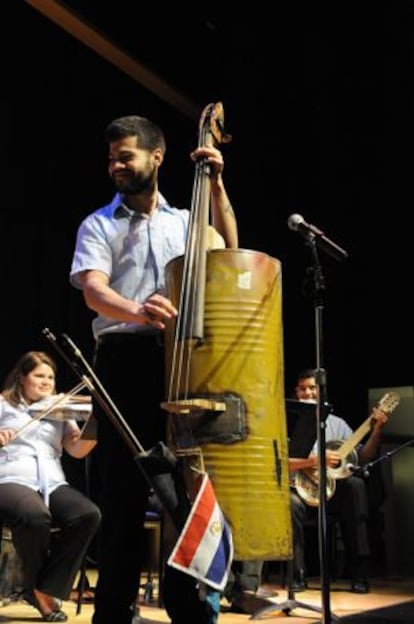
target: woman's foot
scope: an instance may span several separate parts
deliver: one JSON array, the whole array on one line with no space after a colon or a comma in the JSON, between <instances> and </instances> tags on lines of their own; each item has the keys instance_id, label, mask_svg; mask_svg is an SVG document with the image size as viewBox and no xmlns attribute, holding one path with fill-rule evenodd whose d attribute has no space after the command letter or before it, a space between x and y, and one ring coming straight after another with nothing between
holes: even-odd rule
<instances>
[{"instance_id":1,"label":"woman's foot","mask_svg":"<svg viewBox=\"0 0 414 624\"><path fill-rule=\"evenodd\" d=\"M24 595L25 600L39 611L44 621L49 622L62 622L67 621L68 617L67 614L60 610L61 605L61 601L38 590L34 590L31 592L26 592Z\"/></svg>"}]
</instances>

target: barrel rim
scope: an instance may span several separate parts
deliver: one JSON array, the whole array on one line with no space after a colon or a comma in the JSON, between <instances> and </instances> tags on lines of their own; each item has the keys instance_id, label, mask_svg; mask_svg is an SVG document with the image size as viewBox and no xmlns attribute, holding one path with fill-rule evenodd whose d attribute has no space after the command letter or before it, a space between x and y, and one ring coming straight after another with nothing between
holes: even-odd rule
<instances>
[{"instance_id":1,"label":"barrel rim","mask_svg":"<svg viewBox=\"0 0 414 624\"><path fill-rule=\"evenodd\" d=\"M235 253L250 254L260 256L269 260L273 262L278 265L281 265L281 261L277 258L276 258L265 252L246 248L219 248L215 249L207 250L207 254L223 254ZM173 263L179 259L183 259L185 255L183 254L171 259L166 265L166 268Z\"/></svg>"}]
</instances>

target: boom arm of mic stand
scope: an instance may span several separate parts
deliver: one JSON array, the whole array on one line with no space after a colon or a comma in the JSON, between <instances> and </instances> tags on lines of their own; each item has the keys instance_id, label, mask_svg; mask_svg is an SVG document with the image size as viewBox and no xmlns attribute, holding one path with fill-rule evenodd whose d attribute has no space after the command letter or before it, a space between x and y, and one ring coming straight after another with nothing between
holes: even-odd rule
<instances>
[{"instance_id":1,"label":"boom arm of mic stand","mask_svg":"<svg viewBox=\"0 0 414 624\"><path fill-rule=\"evenodd\" d=\"M380 456L375 460L361 466L355 466L357 474L361 473L369 477L369 472L375 465L391 458L396 454L402 450L414 444L414 437L394 449Z\"/></svg>"}]
</instances>

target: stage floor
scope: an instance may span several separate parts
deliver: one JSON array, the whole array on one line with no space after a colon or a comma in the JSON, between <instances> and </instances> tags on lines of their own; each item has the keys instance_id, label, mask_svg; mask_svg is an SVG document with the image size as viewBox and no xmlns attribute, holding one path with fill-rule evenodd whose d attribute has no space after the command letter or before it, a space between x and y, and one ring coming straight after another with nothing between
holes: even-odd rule
<instances>
[{"instance_id":1,"label":"stage floor","mask_svg":"<svg viewBox=\"0 0 414 624\"><path fill-rule=\"evenodd\" d=\"M283 621L289 615L289 624L313 624L314 622L335 623L356 614L361 614L361 623L364 619L364 614L377 609L385 609L391 606L414 601L414 579L390 579L370 578L371 590L369 594L359 595L347 591L348 584L343 581L331 583L327 598L323 599L318 578L309 579L310 590L295 594L294 598L296 602L304 604L306 608L296 607L296 603L287 605L295 608L280 611L280 607L286 607L287 591L280 586L280 582L272 579L263 585L261 589L278 592L271 600L274 604L274 608L257 619L248 615L226 612L226 604L223 600L223 610L219 618L219 624L243 624L249 621L263 621L271 623ZM42 621L37 611L32 607L23 602L14 602L0 608L0 622L11 624L37 622ZM155 599L153 604L148 605L140 600L140 624L164 624L170 621L164 609L157 608ZM91 603L82 604L81 613L76 616L76 603L72 600L64 603L64 609L69 617L68 624L90 624L93 608ZM94 586L96 575L95 570L88 570L89 585ZM325 613L312 610L308 607L322 608L325 604ZM412 624L412 615L410 620L398 619L397 621ZM352 618L352 622L359 621Z\"/></svg>"}]
</instances>

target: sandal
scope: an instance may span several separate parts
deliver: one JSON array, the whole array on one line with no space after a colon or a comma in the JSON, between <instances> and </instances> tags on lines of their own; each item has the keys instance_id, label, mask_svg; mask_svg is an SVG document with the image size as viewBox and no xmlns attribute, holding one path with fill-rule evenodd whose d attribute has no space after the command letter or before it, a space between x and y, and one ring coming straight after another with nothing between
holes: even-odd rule
<instances>
[{"instance_id":1,"label":"sandal","mask_svg":"<svg viewBox=\"0 0 414 624\"><path fill-rule=\"evenodd\" d=\"M41 615L43 620L47 622L63 622L67 621L68 617L66 613L60 610L61 601L45 594L37 590L23 593L23 598L32 606L38 610ZM42 606L40 602L39 597L44 605ZM48 605L53 604L53 609ZM45 606L49 610L45 611Z\"/></svg>"},{"instance_id":2,"label":"sandal","mask_svg":"<svg viewBox=\"0 0 414 624\"><path fill-rule=\"evenodd\" d=\"M44 621L51 622L63 622L67 621L68 617L66 613L60 610L58 611L53 611L46 615L42 616Z\"/></svg>"}]
</instances>

